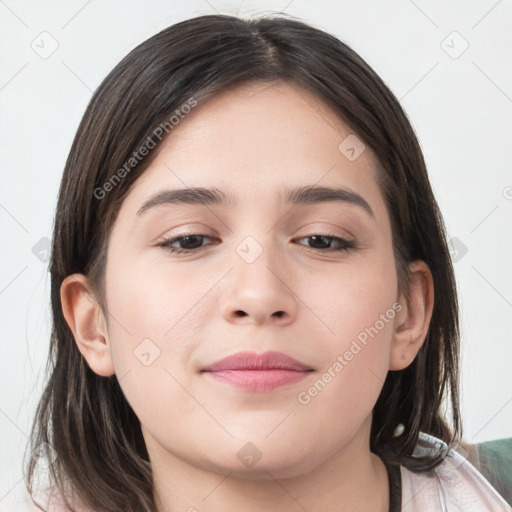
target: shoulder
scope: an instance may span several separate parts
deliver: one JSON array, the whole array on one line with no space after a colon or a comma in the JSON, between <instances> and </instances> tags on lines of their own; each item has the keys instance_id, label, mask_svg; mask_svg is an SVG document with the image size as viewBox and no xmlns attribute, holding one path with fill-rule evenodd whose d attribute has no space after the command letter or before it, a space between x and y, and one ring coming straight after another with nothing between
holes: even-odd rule
<instances>
[{"instance_id":1,"label":"shoulder","mask_svg":"<svg viewBox=\"0 0 512 512\"><path fill-rule=\"evenodd\" d=\"M511 512L512 509L490 484L467 459L466 454L453 449L448 449L447 445L440 440L426 434L421 434L417 450L419 452L443 449L447 449L447 454L444 460L432 470L419 473L411 471L401 465L402 487L402 512L441 512L447 510L451 511L478 512L486 511L493 512Z\"/></svg>"}]
</instances>

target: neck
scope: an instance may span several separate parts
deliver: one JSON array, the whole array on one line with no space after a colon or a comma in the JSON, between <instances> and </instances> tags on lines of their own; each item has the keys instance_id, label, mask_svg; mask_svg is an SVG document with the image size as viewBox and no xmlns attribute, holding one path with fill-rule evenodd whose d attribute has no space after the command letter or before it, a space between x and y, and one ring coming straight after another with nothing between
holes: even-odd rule
<instances>
[{"instance_id":1,"label":"neck","mask_svg":"<svg viewBox=\"0 0 512 512\"><path fill-rule=\"evenodd\" d=\"M228 467L224 472L209 471L174 456L167 451L158 453L148 447L152 461L154 481L154 493L158 512L222 512L239 509L245 512L260 512L263 508L277 512L321 510L327 512L388 512L389 502L389 487L386 469L382 461L369 451L367 439L360 439L356 436L352 441L308 473L291 478L277 478L274 470L260 471L257 476L246 475L242 478L234 476Z\"/></svg>"}]
</instances>

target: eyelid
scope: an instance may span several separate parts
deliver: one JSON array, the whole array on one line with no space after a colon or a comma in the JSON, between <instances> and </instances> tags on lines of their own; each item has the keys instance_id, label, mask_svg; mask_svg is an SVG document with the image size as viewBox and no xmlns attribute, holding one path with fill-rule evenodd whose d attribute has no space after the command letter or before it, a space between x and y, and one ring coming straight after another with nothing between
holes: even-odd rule
<instances>
[{"instance_id":1,"label":"eyelid","mask_svg":"<svg viewBox=\"0 0 512 512\"><path fill-rule=\"evenodd\" d=\"M349 241L356 241L356 237L352 233L347 230L343 230L340 228L329 226L331 227L312 227L308 227L308 228L304 230L304 234L297 235L292 239L302 238L312 236L322 236L340 238Z\"/></svg>"},{"instance_id":2,"label":"eyelid","mask_svg":"<svg viewBox=\"0 0 512 512\"><path fill-rule=\"evenodd\" d=\"M176 226L171 229L167 229L160 235L153 240L155 244L168 239L177 238L194 235L202 235L212 237L218 236L215 231L201 223L187 223L177 226Z\"/></svg>"},{"instance_id":3,"label":"eyelid","mask_svg":"<svg viewBox=\"0 0 512 512\"><path fill-rule=\"evenodd\" d=\"M302 224L296 228L296 232L306 232L306 236L311 233L315 233L321 234L325 236L350 237L355 238L355 235L351 231L344 227L341 227L342 222L338 220L337 222L327 221L323 221L309 222ZM350 224L351 223L343 222L346 224Z\"/></svg>"}]
</instances>

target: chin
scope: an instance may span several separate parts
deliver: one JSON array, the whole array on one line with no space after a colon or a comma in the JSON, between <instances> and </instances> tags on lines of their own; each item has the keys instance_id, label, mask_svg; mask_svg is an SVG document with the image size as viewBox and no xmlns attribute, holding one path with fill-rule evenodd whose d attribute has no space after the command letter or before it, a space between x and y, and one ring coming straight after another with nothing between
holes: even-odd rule
<instances>
[{"instance_id":1,"label":"chin","mask_svg":"<svg viewBox=\"0 0 512 512\"><path fill-rule=\"evenodd\" d=\"M228 446L217 445L218 451L208 453L208 459L203 461L204 469L223 474L229 473L232 477L251 480L261 480L284 479L302 476L312 471L326 459L328 455L323 456L318 446L307 446L302 443L295 443L288 438L288 442L281 437L274 440L266 439L262 436L261 440L249 441L231 440ZM245 439L251 439L246 434ZM327 452L332 453L332 449ZM301 447L300 451L297 446Z\"/></svg>"}]
</instances>

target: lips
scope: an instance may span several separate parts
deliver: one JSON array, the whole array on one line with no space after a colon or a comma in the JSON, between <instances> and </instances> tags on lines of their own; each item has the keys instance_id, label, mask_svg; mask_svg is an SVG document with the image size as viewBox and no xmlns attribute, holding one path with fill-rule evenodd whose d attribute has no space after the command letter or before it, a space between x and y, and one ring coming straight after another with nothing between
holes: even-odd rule
<instances>
[{"instance_id":1,"label":"lips","mask_svg":"<svg viewBox=\"0 0 512 512\"><path fill-rule=\"evenodd\" d=\"M210 378L248 391L260 392L273 390L279 387L297 382L307 377L314 369L281 352L269 351L262 354L258 354L254 352L241 352L224 358L200 370Z\"/></svg>"}]
</instances>

